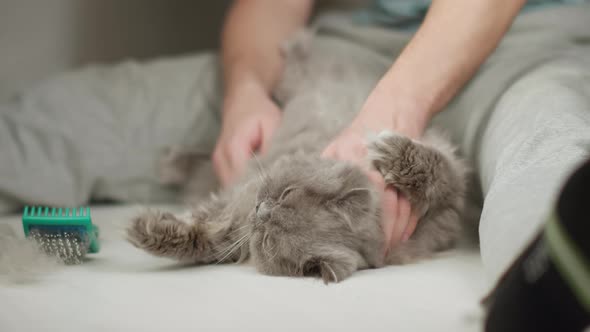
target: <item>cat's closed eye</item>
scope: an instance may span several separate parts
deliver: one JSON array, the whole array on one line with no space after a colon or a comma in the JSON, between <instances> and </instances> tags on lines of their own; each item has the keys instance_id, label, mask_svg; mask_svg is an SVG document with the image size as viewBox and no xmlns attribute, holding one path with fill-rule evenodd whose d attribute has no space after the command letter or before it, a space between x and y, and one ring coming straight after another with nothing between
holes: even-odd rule
<instances>
[{"instance_id":1,"label":"cat's closed eye","mask_svg":"<svg viewBox=\"0 0 590 332\"><path fill-rule=\"evenodd\" d=\"M285 199L297 189L299 189L296 187L287 187L282 193L279 199L280 202L284 201Z\"/></svg>"}]
</instances>

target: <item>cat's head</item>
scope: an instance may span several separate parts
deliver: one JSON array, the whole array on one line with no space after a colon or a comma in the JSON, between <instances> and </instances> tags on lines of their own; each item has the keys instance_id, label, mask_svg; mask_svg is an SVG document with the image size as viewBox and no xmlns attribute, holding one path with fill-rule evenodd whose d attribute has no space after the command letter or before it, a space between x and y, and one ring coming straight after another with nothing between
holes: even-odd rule
<instances>
[{"instance_id":1,"label":"cat's head","mask_svg":"<svg viewBox=\"0 0 590 332\"><path fill-rule=\"evenodd\" d=\"M274 275L319 275L327 282L341 280L357 269L380 265L383 252L383 239L380 223L379 210L380 200L367 176L356 167L340 162L300 155L282 158L261 175L263 179L256 198L256 206L249 216L252 228L252 238L250 242L250 251L255 264L261 272Z\"/></svg>"}]
</instances>

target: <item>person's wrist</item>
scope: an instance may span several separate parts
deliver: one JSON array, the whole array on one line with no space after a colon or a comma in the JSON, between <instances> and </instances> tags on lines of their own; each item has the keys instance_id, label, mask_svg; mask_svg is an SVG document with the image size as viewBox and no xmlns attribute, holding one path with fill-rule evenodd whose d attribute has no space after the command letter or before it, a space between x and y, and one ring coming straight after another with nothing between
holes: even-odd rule
<instances>
[{"instance_id":1,"label":"person's wrist","mask_svg":"<svg viewBox=\"0 0 590 332\"><path fill-rule=\"evenodd\" d=\"M411 100L398 100L394 106L393 111L391 114L392 122L392 129L397 132L412 138L417 138L421 137L425 130L430 119L429 112Z\"/></svg>"},{"instance_id":2,"label":"person's wrist","mask_svg":"<svg viewBox=\"0 0 590 332\"><path fill-rule=\"evenodd\" d=\"M252 94L252 93L270 96L270 92L269 92L255 75L247 72L236 74L229 78L224 87L224 99L230 98L234 98L234 96L240 96Z\"/></svg>"},{"instance_id":3,"label":"person's wrist","mask_svg":"<svg viewBox=\"0 0 590 332\"><path fill-rule=\"evenodd\" d=\"M265 77L264 73L260 73L255 61L250 61L248 57L243 56L224 60L223 67L223 89L225 95L232 95L240 92L244 90L254 89L263 91L267 94L270 94L272 84Z\"/></svg>"},{"instance_id":4,"label":"person's wrist","mask_svg":"<svg viewBox=\"0 0 590 332\"><path fill-rule=\"evenodd\" d=\"M255 76L244 73L243 75L237 76L225 85L223 100L223 107L222 111L223 115L227 115L227 113L232 113L239 110L243 111L252 107L238 107L245 102L258 98L264 98L271 99L270 94L264 86Z\"/></svg>"},{"instance_id":5,"label":"person's wrist","mask_svg":"<svg viewBox=\"0 0 590 332\"><path fill-rule=\"evenodd\" d=\"M376 131L384 130L388 129L413 138L417 138L421 136L426 128L431 117L431 113L428 101L421 97L412 95L403 87L396 88L394 82L389 81L387 74L379 83L367 99L357 119L365 129Z\"/></svg>"}]
</instances>

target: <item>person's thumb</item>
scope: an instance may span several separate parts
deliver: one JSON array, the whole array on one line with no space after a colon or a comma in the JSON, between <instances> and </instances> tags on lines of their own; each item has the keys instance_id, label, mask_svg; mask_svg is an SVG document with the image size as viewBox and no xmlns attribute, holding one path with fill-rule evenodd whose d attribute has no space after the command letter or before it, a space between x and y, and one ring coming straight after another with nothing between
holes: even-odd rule
<instances>
[{"instance_id":1,"label":"person's thumb","mask_svg":"<svg viewBox=\"0 0 590 332\"><path fill-rule=\"evenodd\" d=\"M249 140L236 140L230 145L228 153L229 165L227 175L227 180L228 184L233 184L239 176L241 176L243 172L247 162L250 157L250 144Z\"/></svg>"},{"instance_id":2,"label":"person's thumb","mask_svg":"<svg viewBox=\"0 0 590 332\"><path fill-rule=\"evenodd\" d=\"M336 155L335 150L333 144L330 144L322 151L321 156L322 158L331 159L336 159Z\"/></svg>"}]
</instances>

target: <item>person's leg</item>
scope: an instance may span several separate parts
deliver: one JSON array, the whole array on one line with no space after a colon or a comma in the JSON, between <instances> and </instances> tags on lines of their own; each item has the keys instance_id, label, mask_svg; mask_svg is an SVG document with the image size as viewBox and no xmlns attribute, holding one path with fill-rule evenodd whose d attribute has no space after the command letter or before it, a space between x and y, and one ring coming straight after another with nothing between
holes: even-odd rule
<instances>
[{"instance_id":1,"label":"person's leg","mask_svg":"<svg viewBox=\"0 0 590 332\"><path fill-rule=\"evenodd\" d=\"M447 108L433 119L433 125L447 131L471 164L485 199L479 230L483 263L490 281L496 280L543 221L552 204L561 182L589 150L587 143L588 136L588 73L590 52L582 46L590 36L586 23L590 17L590 6L565 6L551 10L546 10L519 17L499 47L464 89ZM565 20L563 25L554 24Z\"/></svg>"},{"instance_id":2,"label":"person's leg","mask_svg":"<svg viewBox=\"0 0 590 332\"><path fill-rule=\"evenodd\" d=\"M497 278L533 236L554 207L556 196L566 178L582 161L590 156L590 49L575 55L565 56L544 65L518 81L503 94L489 120L479 146L476 159L485 200L480 223L481 249L484 266L492 278Z\"/></svg>"},{"instance_id":3,"label":"person's leg","mask_svg":"<svg viewBox=\"0 0 590 332\"><path fill-rule=\"evenodd\" d=\"M219 126L218 108L220 99L220 89L217 60L214 55L205 54L196 56L153 61L145 63L129 62L110 67L92 67L55 77L11 100L0 103L0 212L15 208L19 205L32 203L63 206L84 204L91 198L141 202L171 199L176 193L160 185L157 174L157 162L163 150L172 146L189 146L207 154L212 150Z\"/></svg>"}]
</instances>

